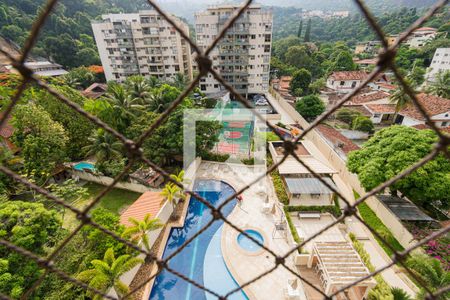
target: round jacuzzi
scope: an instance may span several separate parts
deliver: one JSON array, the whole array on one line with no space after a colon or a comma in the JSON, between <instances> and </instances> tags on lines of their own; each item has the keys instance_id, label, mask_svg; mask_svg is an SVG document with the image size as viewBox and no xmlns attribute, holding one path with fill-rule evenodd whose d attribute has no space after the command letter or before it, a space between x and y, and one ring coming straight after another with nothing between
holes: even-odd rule
<instances>
[{"instance_id":1,"label":"round jacuzzi","mask_svg":"<svg viewBox=\"0 0 450 300\"><path fill-rule=\"evenodd\" d=\"M256 243L252 240L245 236L244 234L240 233L237 237L237 241L239 246L243 249L250 252L255 252L260 250L261 246ZM255 240L262 244L264 243L264 239L263 237L258 231L250 229L244 230L244 232Z\"/></svg>"}]
</instances>

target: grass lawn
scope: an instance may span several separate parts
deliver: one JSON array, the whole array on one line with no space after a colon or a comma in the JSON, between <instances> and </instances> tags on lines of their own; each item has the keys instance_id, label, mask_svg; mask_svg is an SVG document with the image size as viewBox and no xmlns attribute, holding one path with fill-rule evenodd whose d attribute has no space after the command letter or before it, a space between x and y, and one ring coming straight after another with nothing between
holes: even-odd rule
<instances>
[{"instance_id":1,"label":"grass lawn","mask_svg":"<svg viewBox=\"0 0 450 300\"><path fill-rule=\"evenodd\" d=\"M109 210L114 213L119 214L136 200L142 194L133 192L127 190L119 189L113 189L103 197L101 199L97 207L99 206ZM106 187L101 185L93 183L88 183L83 187L86 187L90 196L90 202Z\"/></svg>"},{"instance_id":2,"label":"grass lawn","mask_svg":"<svg viewBox=\"0 0 450 300\"><path fill-rule=\"evenodd\" d=\"M125 190L114 188L103 197L101 198L99 203L94 207L101 207L119 215L141 195L140 193L133 192ZM79 209L83 209L92 202L97 195L106 187L95 183L88 183L83 186L87 189L88 196L82 198L74 202L70 204ZM78 224L75 214L70 211L66 209L63 222L63 227L70 230L75 228Z\"/></svg>"}]
</instances>

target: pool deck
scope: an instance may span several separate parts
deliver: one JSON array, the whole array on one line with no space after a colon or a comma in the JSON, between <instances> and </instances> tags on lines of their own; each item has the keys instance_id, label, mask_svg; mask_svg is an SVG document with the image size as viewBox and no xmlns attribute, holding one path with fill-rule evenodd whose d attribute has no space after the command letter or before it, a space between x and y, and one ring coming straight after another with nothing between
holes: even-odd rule
<instances>
[{"instance_id":1,"label":"pool deck","mask_svg":"<svg viewBox=\"0 0 450 300\"><path fill-rule=\"evenodd\" d=\"M243 193L243 200L241 206L237 205L227 219L234 225L241 229L255 229L264 237L264 245L278 255L283 255L291 249L286 238L279 234L273 239L275 223L280 220L281 214L279 208L267 214L262 212L263 204L266 197L262 191L263 187L267 189L265 193L269 196L269 203L277 203L278 201L269 178L265 177L264 185L255 184ZM248 282L253 280L259 275L269 270L275 266L275 260L272 254L263 249L255 253L246 252L237 243L238 231L232 228L229 224L225 224L222 233L222 254L229 270L239 285L243 285ZM254 168L241 165L207 162L202 162L196 177L221 180L229 184L236 190L244 187L263 173L264 168L253 172ZM288 280L297 278L282 266L280 266L273 271L249 285L244 287L244 291L250 299L266 299L270 300L285 299L284 290L287 286ZM297 270L291 256L285 262L293 270Z\"/></svg>"}]
</instances>

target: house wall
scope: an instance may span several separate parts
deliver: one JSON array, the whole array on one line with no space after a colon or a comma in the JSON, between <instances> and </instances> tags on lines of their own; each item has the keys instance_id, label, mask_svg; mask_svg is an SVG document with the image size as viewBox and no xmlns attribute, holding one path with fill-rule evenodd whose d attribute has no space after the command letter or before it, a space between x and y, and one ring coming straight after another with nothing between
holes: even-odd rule
<instances>
[{"instance_id":1,"label":"house wall","mask_svg":"<svg viewBox=\"0 0 450 300\"><path fill-rule=\"evenodd\" d=\"M403 118L401 125L408 126L412 126L420 124L425 124L425 122L424 121L420 121L406 116L404 116L404 120Z\"/></svg>"},{"instance_id":2,"label":"house wall","mask_svg":"<svg viewBox=\"0 0 450 300\"><path fill-rule=\"evenodd\" d=\"M362 187L356 174L352 173L347 169L345 160L342 159L339 155L325 140L314 128L304 138L312 142L313 142L318 149L329 162L333 168L337 171L340 178L348 185L362 196L366 194L366 190ZM384 207L376 197L369 197L366 202L372 210L373 209L378 216L391 231L394 236L404 248L411 246L415 243L413 236L391 211ZM296 112L294 108L283 99L279 94L272 90L270 91L274 97L286 112L304 128L308 128L310 125L301 115ZM346 199L352 204L356 200L352 198Z\"/></svg>"},{"instance_id":3,"label":"house wall","mask_svg":"<svg viewBox=\"0 0 450 300\"><path fill-rule=\"evenodd\" d=\"M290 198L289 205L296 206L300 205L305 206L327 206L332 204L332 194L323 194L316 198L309 194L296 194L292 195L291 193Z\"/></svg>"},{"instance_id":4,"label":"house wall","mask_svg":"<svg viewBox=\"0 0 450 300\"><path fill-rule=\"evenodd\" d=\"M341 81L337 80L332 80L334 79L329 78L326 85L327 87L335 90L342 93L348 93L350 92L358 86L361 82L360 80L348 80L342 81L343 83L343 85L341 85ZM354 83L354 87L353 85Z\"/></svg>"}]
</instances>

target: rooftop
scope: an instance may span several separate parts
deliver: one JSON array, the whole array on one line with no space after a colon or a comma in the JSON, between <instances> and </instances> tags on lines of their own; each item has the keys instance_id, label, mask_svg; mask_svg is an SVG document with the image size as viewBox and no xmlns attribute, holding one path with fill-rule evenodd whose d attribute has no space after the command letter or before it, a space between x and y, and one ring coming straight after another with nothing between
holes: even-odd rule
<instances>
[{"instance_id":1,"label":"rooftop","mask_svg":"<svg viewBox=\"0 0 450 300\"><path fill-rule=\"evenodd\" d=\"M429 116L433 116L450 111L450 102L448 99L428 94L422 93L417 95L417 98L420 104L422 105ZM426 120L414 104L407 105L407 107L400 111L400 114L414 119L419 120L425 121Z\"/></svg>"},{"instance_id":2,"label":"rooftop","mask_svg":"<svg viewBox=\"0 0 450 300\"><path fill-rule=\"evenodd\" d=\"M406 199L389 195L378 195L377 198L402 221L434 221L434 219L430 217L418 208L415 204L410 201Z\"/></svg>"},{"instance_id":3,"label":"rooftop","mask_svg":"<svg viewBox=\"0 0 450 300\"><path fill-rule=\"evenodd\" d=\"M382 91L375 91L377 92L373 92L358 94L350 99L346 104L347 105L361 104L365 103L379 100L388 98L390 95L389 93Z\"/></svg>"},{"instance_id":4,"label":"rooftop","mask_svg":"<svg viewBox=\"0 0 450 300\"><path fill-rule=\"evenodd\" d=\"M286 184L290 193L293 194L332 194L335 193L317 178L285 178ZM323 178L324 181L333 188L337 189L333 181L329 178Z\"/></svg>"},{"instance_id":5,"label":"rooftop","mask_svg":"<svg viewBox=\"0 0 450 300\"><path fill-rule=\"evenodd\" d=\"M341 71L337 72L333 72L330 76L333 80L341 81L350 80L365 80L367 77L367 73L363 71Z\"/></svg>"},{"instance_id":6,"label":"rooftop","mask_svg":"<svg viewBox=\"0 0 450 300\"><path fill-rule=\"evenodd\" d=\"M144 219L145 215L150 214L153 218L157 215L161 207L161 204L164 198L160 192L147 191L141 195L138 199L123 212L120 217L120 224L127 226L131 226L132 224L128 219L133 218L139 221Z\"/></svg>"},{"instance_id":7,"label":"rooftop","mask_svg":"<svg viewBox=\"0 0 450 300\"><path fill-rule=\"evenodd\" d=\"M370 111L373 113L379 113L392 114L396 112L394 104L365 104L364 106Z\"/></svg>"},{"instance_id":8,"label":"rooftop","mask_svg":"<svg viewBox=\"0 0 450 300\"><path fill-rule=\"evenodd\" d=\"M333 146L338 148L340 149L346 154L359 149L359 146L354 143L349 139L343 135L337 130L330 126L322 124L319 124L316 128L322 136L330 142Z\"/></svg>"}]
</instances>

